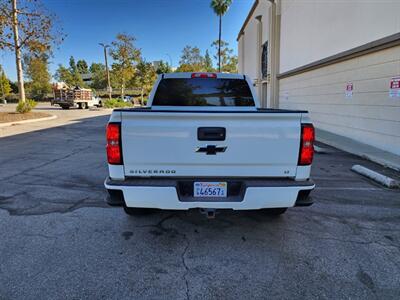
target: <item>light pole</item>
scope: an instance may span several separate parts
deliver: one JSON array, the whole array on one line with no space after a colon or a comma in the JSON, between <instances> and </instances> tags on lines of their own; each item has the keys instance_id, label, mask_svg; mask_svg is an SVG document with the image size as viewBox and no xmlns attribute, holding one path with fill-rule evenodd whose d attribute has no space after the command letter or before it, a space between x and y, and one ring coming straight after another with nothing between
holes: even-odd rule
<instances>
[{"instance_id":1,"label":"light pole","mask_svg":"<svg viewBox=\"0 0 400 300\"><path fill-rule=\"evenodd\" d=\"M103 47L104 51L104 55L106 70L107 77L108 89L109 97L110 101L112 97L112 92L110 80L110 75L108 66L107 53L107 48L111 47L110 46L103 43L99 43L99 45Z\"/></svg>"},{"instance_id":2,"label":"light pole","mask_svg":"<svg viewBox=\"0 0 400 300\"><path fill-rule=\"evenodd\" d=\"M170 55L171 54L166 53L166 56L168 56L170 61L170 66L172 69L172 59Z\"/></svg>"}]
</instances>

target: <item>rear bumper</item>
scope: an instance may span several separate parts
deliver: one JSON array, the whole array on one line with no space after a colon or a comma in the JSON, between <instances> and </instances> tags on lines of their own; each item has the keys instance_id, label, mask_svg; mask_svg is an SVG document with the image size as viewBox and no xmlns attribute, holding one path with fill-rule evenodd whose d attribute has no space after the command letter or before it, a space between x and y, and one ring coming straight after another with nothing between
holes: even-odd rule
<instances>
[{"instance_id":1,"label":"rear bumper","mask_svg":"<svg viewBox=\"0 0 400 300\"><path fill-rule=\"evenodd\" d=\"M203 181L226 181L233 186L240 182L240 186L235 188L231 196L223 199L200 199L191 197L186 188L191 185L194 179L148 179L134 178L123 181L112 180L107 178L104 184L110 195L108 202L111 205L125 205L129 207L154 208L172 210L185 210L193 208L208 208L242 210L249 210L267 208L274 208L300 206L308 206L313 203L309 194L314 189L315 185L312 180L303 181L266 179L208 179Z\"/></svg>"}]
</instances>

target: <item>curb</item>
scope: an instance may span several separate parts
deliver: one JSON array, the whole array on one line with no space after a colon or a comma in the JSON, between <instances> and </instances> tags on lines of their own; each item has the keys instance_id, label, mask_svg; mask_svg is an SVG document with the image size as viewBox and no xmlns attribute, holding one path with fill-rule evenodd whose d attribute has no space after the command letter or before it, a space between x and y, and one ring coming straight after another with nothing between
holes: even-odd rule
<instances>
[{"instance_id":1,"label":"curb","mask_svg":"<svg viewBox=\"0 0 400 300\"><path fill-rule=\"evenodd\" d=\"M17 121L14 122L0 123L0 128L7 127L15 125L31 123L43 121L56 119L58 117L55 115L50 115L52 116L35 119L32 119Z\"/></svg>"},{"instance_id":2,"label":"curb","mask_svg":"<svg viewBox=\"0 0 400 300\"><path fill-rule=\"evenodd\" d=\"M314 145L314 149L316 153L323 154L328 154L332 152L332 151L329 150L325 148L317 146L318 145Z\"/></svg>"},{"instance_id":3,"label":"curb","mask_svg":"<svg viewBox=\"0 0 400 300\"><path fill-rule=\"evenodd\" d=\"M317 136L317 141L327 145L333 147L360 157L376 163L385 167L387 167L396 171L400 171L400 165L398 164L383 158L380 158L379 156L362 151L355 150L352 148L330 140L328 139L322 138L318 138Z\"/></svg>"},{"instance_id":4,"label":"curb","mask_svg":"<svg viewBox=\"0 0 400 300\"><path fill-rule=\"evenodd\" d=\"M400 186L400 182L394 179L369 169L360 165L353 165L351 169L354 172L369 178L378 183L389 188L399 188Z\"/></svg>"}]
</instances>

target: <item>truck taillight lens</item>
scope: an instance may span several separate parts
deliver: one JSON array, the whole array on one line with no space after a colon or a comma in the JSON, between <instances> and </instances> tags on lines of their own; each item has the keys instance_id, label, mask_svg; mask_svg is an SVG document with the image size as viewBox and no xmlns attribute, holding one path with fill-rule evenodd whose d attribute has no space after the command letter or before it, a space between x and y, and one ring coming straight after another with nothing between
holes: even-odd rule
<instances>
[{"instance_id":1,"label":"truck taillight lens","mask_svg":"<svg viewBox=\"0 0 400 300\"><path fill-rule=\"evenodd\" d=\"M109 123L106 130L107 146L106 145L108 164L118 165L122 164L122 159L121 138L121 124L119 123Z\"/></svg>"},{"instance_id":2,"label":"truck taillight lens","mask_svg":"<svg viewBox=\"0 0 400 300\"><path fill-rule=\"evenodd\" d=\"M301 129L301 141L300 148L299 161L298 165L309 165L312 163L314 154L314 148L315 132L314 128L312 124L302 124Z\"/></svg>"}]
</instances>

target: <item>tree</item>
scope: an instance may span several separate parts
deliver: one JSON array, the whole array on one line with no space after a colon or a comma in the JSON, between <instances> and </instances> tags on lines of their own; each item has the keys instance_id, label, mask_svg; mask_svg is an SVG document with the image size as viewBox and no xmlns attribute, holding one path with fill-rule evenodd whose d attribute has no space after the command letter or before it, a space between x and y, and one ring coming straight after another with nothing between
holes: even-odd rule
<instances>
[{"instance_id":1,"label":"tree","mask_svg":"<svg viewBox=\"0 0 400 300\"><path fill-rule=\"evenodd\" d=\"M105 75L105 65L100 63L92 63L89 69L90 74L91 72L92 77L92 81L91 88L96 89L101 89L106 88L107 85L107 81Z\"/></svg>"},{"instance_id":2,"label":"tree","mask_svg":"<svg viewBox=\"0 0 400 300\"><path fill-rule=\"evenodd\" d=\"M156 71L157 74L170 73L172 72L172 70L171 66L167 63L161 60Z\"/></svg>"},{"instance_id":3,"label":"tree","mask_svg":"<svg viewBox=\"0 0 400 300\"><path fill-rule=\"evenodd\" d=\"M213 65L211 57L207 49L206 52L206 53L204 57L204 68L206 72L213 72L216 70L213 67Z\"/></svg>"},{"instance_id":4,"label":"tree","mask_svg":"<svg viewBox=\"0 0 400 300\"><path fill-rule=\"evenodd\" d=\"M77 68L75 60L73 56L70 56L69 62L69 66L71 73L77 72Z\"/></svg>"},{"instance_id":5,"label":"tree","mask_svg":"<svg viewBox=\"0 0 400 300\"><path fill-rule=\"evenodd\" d=\"M51 47L63 40L63 34L56 27L54 21L54 16L48 13L43 7L38 0L0 0L0 49L7 49L15 53L19 95L20 101L25 103L25 92L23 76L22 57L23 53L26 49L33 48L39 49L43 52L47 51L51 51Z\"/></svg>"},{"instance_id":6,"label":"tree","mask_svg":"<svg viewBox=\"0 0 400 300\"><path fill-rule=\"evenodd\" d=\"M222 17L227 11L232 2L232 0L212 0L210 5L219 18L219 36L218 40L219 44L218 53L218 67L220 73L221 71L221 45L222 25Z\"/></svg>"},{"instance_id":7,"label":"tree","mask_svg":"<svg viewBox=\"0 0 400 300\"><path fill-rule=\"evenodd\" d=\"M121 90L121 96L124 97L126 84L129 80L131 80L135 72L135 64L140 61L141 53L140 49L134 47L135 37L125 34L117 34L116 40L112 42L112 46L110 54L114 61L111 73L114 77L114 82L120 86Z\"/></svg>"},{"instance_id":8,"label":"tree","mask_svg":"<svg viewBox=\"0 0 400 300\"><path fill-rule=\"evenodd\" d=\"M81 74L79 73L77 65L73 56L71 56L69 60L69 68L64 67L63 65L59 64L55 74L54 76L58 81L65 82L67 85L74 86L84 87L85 85L82 78Z\"/></svg>"},{"instance_id":9,"label":"tree","mask_svg":"<svg viewBox=\"0 0 400 300\"><path fill-rule=\"evenodd\" d=\"M69 62L70 67L69 69L71 73L72 77L72 80L71 84L75 86L79 86L81 87L85 86L80 72L79 71L78 65L75 62L75 60L73 56L71 56ZM86 66L87 68L87 65Z\"/></svg>"},{"instance_id":10,"label":"tree","mask_svg":"<svg viewBox=\"0 0 400 300\"><path fill-rule=\"evenodd\" d=\"M203 70L204 62L204 57L201 56L200 49L197 47L192 47L188 45L187 44L182 51L181 57L180 62L179 60L180 65L177 70L177 72L198 72Z\"/></svg>"},{"instance_id":11,"label":"tree","mask_svg":"<svg viewBox=\"0 0 400 300\"><path fill-rule=\"evenodd\" d=\"M81 74L87 74L89 72L88 67L88 65L85 60L78 60L76 64L77 71Z\"/></svg>"},{"instance_id":12,"label":"tree","mask_svg":"<svg viewBox=\"0 0 400 300\"><path fill-rule=\"evenodd\" d=\"M213 55L215 59L219 58L220 64L220 71L230 73L237 73L237 60L238 62L237 56L233 55L233 49L229 48L229 43L222 40L221 41L217 40L210 45L216 49L216 55Z\"/></svg>"},{"instance_id":13,"label":"tree","mask_svg":"<svg viewBox=\"0 0 400 300\"><path fill-rule=\"evenodd\" d=\"M2 100L5 100L5 97L10 93L12 89L11 88L10 82L7 78L1 66L0 67L0 92Z\"/></svg>"},{"instance_id":14,"label":"tree","mask_svg":"<svg viewBox=\"0 0 400 300\"><path fill-rule=\"evenodd\" d=\"M73 81L73 77L71 73L68 68L64 67L63 65L59 64L57 69L54 75L55 79L60 82L64 82L69 85L70 83L71 85Z\"/></svg>"},{"instance_id":15,"label":"tree","mask_svg":"<svg viewBox=\"0 0 400 300\"><path fill-rule=\"evenodd\" d=\"M26 71L28 79L30 79L29 85L27 90L32 98L36 100L42 100L47 94L51 92L51 86L50 81L51 77L48 70L48 62L46 56L43 55L39 57L31 57L27 59L26 66L27 66Z\"/></svg>"},{"instance_id":16,"label":"tree","mask_svg":"<svg viewBox=\"0 0 400 300\"><path fill-rule=\"evenodd\" d=\"M231 73L237 73L238 71L238 57L236 55L232 55L229 59L227 64L224 65L222 69L222 72Z\"/></svg>"},{"instance_id":17,"label":"tree","mask_svg":"<svg viewBox=\"0 0 400 300\"><path fill-rule=\"evenodd\" d=\"M89 72L93 74L103 72L104 74L105 66L105 65L101 63L92 63L89 68Z\"/></svg>"},{"instance_id":18,"label":"tree","mask_svg":"<svg viewBox=\"0 0 400 300\"><path fill-rule=\"evenodd\" d=\"M11 88L11 93L16 94L18 94L18 83L16 82L12 82L11 80L7 80L9 81L9 84Z\"/></svg>"},{"instance_id":19,"label":"tree","mask_svg":"<svg viewBox=\"0 0 400 300\"><path fill-rule=\"evenodd\" d=\"M141 92L141 102L143 105L144 101L144 95L148 95L156 79L156 71L151 63L142 60L137 64L136 68L136 72L133 85L134 85L140 88Z\"/></svg>"}]
</instances>

